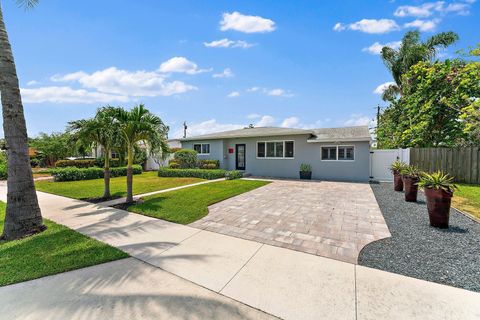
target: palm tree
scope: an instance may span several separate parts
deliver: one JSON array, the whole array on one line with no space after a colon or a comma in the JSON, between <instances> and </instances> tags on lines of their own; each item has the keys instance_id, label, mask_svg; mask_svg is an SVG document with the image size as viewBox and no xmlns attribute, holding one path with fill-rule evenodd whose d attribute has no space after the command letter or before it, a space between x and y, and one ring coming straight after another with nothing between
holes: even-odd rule
<instances>
[{"instance_id":1,"label":"palm tree","mask_svg":"<svg viewBox=\"0 0 480 320\"><path fill-rule=\"evenodd\" d=\"M7 202L5 221L2 238L8 240L16 239L45 230L33 179L28 152L28 142L26 125L16 69L11 47L3 17L2 9L0 5L0 87L3 116L3 125L8 159ZM27 8L36 5L36 0L16 1Z\"/></svg>"},{"instance_id":2,"label":"palm tree","mask_svg":"<svg viewBox=\"0 0 480 320\"><path fill-rule=\"evenodd\" d=\"M436 56L438 49L447 47L458 40L458 35L453 32L442 32L431 37L424 42L421 42L419 31L409 31L404 36L398 50L387 46L383 47L381 53L381 58L393 77L395 84L390 85L383 93L382 98L385 101L394 99L397 95L402 95L403 90L402 80L402 76L409 71L411 67L419 62L433 60Z\"/></svg>"},{"instance_id":3,"label":"palm tree","mask_svg":"<svg viewBox=\"0 0 480 320\"><path fill-rule=\"evenodd\" d=\"M101 145L104 150L104 191L103 198L107 198L111 197L110 190L110 154L115 145L121 137L118 127L115 122L115 119L112 115L115 108L107 106L97 110L97 112L94 118L69 122L69 126L68 130L74 133L74 134L83 144L92 146L95 145Z\"/></svg>"},{"instance_id":4,"label":"palm tree","mask_svg":"<svg viewBox=\"0 0 480 320\"><path fill-rule=\"evenodd\" d=\"M169 128L162 121L159 117L147 110L143 104L141 104L128 111L121 108L115 108L112 113L116 120L120 131L122 133L124 142L127 150L127 195L126 202L133 202L133 173L134 147L138 142L142 142L149 147L149 151L153 154L158 149L167 150L166 138Z\"/></svg>"}]
</instances>

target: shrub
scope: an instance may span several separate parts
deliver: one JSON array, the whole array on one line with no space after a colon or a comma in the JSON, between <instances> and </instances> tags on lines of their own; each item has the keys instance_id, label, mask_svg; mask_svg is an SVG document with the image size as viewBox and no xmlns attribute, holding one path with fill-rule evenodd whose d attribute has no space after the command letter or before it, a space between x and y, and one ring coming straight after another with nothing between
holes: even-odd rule
<instances>
[{"instance_id":1,"label":"shrub","mask_svg":"<svg viewBox=\"0 0 480 320\"><path fill-rule=\"evenodd\" d=\"M40 165L40 160L36 158L30 158L30 165L32 168L39 167Z\"/></svg>"},{"instance_id":2,"label":"shrub","mask_svg":"<svg viewBox=\"0 0 480 320\"><path fill-rule=\"evenodd\" d=\"M61 168L51 169L50 172L54 178L54 181L69 181L86 180L104 178L104 169L96 167L85 168L67 167L65 168ZM120 167L116 168L111 168L111 177L126 176L127 174L127 167ZM138 174L142 173L142 168L138 165L133 165L133 174Z\"/></svg>"},{"instance_id":3,"label":"shrub","mask_svg":"<svg viewBox=\"0 0 480 320\"><path fill-rule=\"evenodd\" d=\"M111 160L110 158L110 168L119 167L120 167L120 159L116 158L112 158ZM104 162L105 160L103 156L95 159L95 166L102 168L104 167Z\"/></svg>"},{"instance_id":4,"label":"shrub","mask_svg":"<svg viewBox=\"0 0 480 320\"><path fill-rule=\"evenodd\" d=\"M228 171L225 176L227 180L239 179L243 177L243 173L242 172L237 170L232 170L234 171Z\"/></svg>"},{"instance_id":5,"label":"shrub","mask_svg":"<svg viewBox=\"0 0 480 320\"><path fill-rule=\"evenodd\" d=\"M93 167L96 165L96 161L93 159L80 159L76 160L59 160L55 163L55 167L58 168L71 167L82 168L86 168Z\"/></svg>"},{"instance_id":6,"label":"shrub","mask_svg":"<svg viewBox=\"0 0 480 320\"><path fill-rule=\"evenodd\" d=\"M195 168L197 164L197 153L195 150L187 149L182 149L174 153L174 158L181 168Z\"/></svg>"},{"instance_id":7,"label":"shrub","mask_svg":"<svg viewBox=\"0 0 480 320\"><path fill-rule=\"evenodd\" d=\"M218 160L212 160L206 159L204 160L198 160L198 167L201 169L219 169L220 165L220 161Z\"/></svg>"},{"instance_id":8,"label":"shrub","mask_svg":"<svg viewBox=\"0 0 480 320\"><path fill-rule=\"evenodd\" d=\"M0 166L0 180L6 180L8 176L7 170L7 166L6 163L1 163Z\"/></svg>"},{"instance_id":9,"label":"shrub","mask_svg":"<svg viewBox=\"0 0 480 320\"><path fill-rule=\"evenodd\" d=\"M168 167L174 169L179 169L180 167L180 165L176 160L172 159L173 160L169 160L169 164Z\"/></svg>"},{"instance_id":10,"label":"shrub","mask_svg":"<svg viewBox=\"0 0 480 320\"><path fill-rule=\"evenodd\" d=\"M158 172L158 177L193 177L211 180L213 179L217 179L225 177L227 172L226 170L218 169L178 169L164 168L160 168Z\"/></svg>"},{"instance_id":11,"label":"shrub","mask_svg":"<svg viewBox=\"0 0 480 320\"><path fill-rule=\"evenodd\" d=\"M300 171L303 172L309 172L313 171L311 169L311 165L309 164L302 163L300 167Z\"/></svg>"}]
</instances>

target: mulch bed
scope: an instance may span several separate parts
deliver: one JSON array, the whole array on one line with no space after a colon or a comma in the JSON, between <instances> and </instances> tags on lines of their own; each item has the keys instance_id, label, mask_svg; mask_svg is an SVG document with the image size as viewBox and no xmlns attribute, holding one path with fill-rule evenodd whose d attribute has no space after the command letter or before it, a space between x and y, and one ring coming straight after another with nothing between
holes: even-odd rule
<instances>
[{"instance_id":1,"label":"mulch bed","mask_svg":"<svg viewBox=\"0 0 480 320\"><path fill-rule=\"evenodd\" d=\"M370 184L391 233L392 237L371 243L364 247L359 256L359 265L371 267L408 276L475 291L480 292L480 224L472 220L455 210L451 208L449 229L438 229L430 226L425 200L423 192L418 192L418 203L408 203L404 201L404 192L394 192L392 183Z\"/></svg>"}]
</instances>

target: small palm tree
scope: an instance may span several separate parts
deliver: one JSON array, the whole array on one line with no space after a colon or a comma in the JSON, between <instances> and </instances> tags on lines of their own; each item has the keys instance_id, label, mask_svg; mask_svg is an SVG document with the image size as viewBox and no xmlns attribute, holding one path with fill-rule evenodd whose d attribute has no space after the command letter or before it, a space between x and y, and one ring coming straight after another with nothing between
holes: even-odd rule
<instances>
[{"instance_id":1,"label":"small palm tree","mask_svg":"<svg viewBox=\"0 0 480 320\"><path fill-rule=\"evenodd\" d=\"M23 107L16 68L12 51L3 17L2 9L0 5L0 87L3 116L3 125L8 159L7 202L5 221L2 238L8 240L16 239L45 230L33 179L28 152L28 139ZM38 1L34 0L18 0L18 4L29 8L35 5Z\"/></svg>"},{"instance_id":2,"label":"small palm tree","mask_svg":"<svg viewBox=\"0 0 480 320\"><path fill-rule=\"evenodd\" d=\"M169 128L162 121L159 117L153 114L141 104L128 111L121 108L116 108L111 111L116 121L123 138L127 151L127 195L126 202L133 202L133 172L134 146L139 142L143 142L149 147L149 151L153 154L158 149L167 150L166 138Z\"/></svg>"},{"instance_id":3,"label":"small palm tree","mask_svg":"<svg viewBox=\"0 0 480 320\"><path fill-rule=\"evenodd\" d=\"M104 150L104 191L103 198L108 198L111 196L110 191L110 155L112 150L121 137L121 134L113 116L115 108L109 106L98 109L94 118L69 122L69 131L73 132L76 137L85 144L92 146L101 145Z\"/></svg>"},{"instance_id":4,"label":"small palm tree","mask_svg":"<svg viewBox=\"0 0 480 320\"><path fill-rule=\"evenodd\" d=\"M395 83L386 88L382 95L382 99L386 101L394 99L397 95L402 95L403 90L402 80L402 76L409 71L412 66L422 61L429 61L435 58L439 48L445 48L452 44L458 40L458 35L453 32L442 32L431 37L424 42L421 42L419 31L409 31L404 35L399 49L394 49L387 46L383 47L381 53L381 58L393 77Z\"/></svg>"}]
</instances>

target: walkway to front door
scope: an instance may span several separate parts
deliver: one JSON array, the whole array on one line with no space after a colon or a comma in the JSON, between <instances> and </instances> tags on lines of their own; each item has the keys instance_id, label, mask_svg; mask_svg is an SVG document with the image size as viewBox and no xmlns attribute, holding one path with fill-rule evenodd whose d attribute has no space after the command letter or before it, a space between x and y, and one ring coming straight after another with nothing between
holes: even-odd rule
<instances>
[{"instance_id":1,"label":"walkway to front door","mask_svg":"<svg viewBox=\"0 0 480 320\"><path fill-rule=\"evenodd\" d=\"M266 186L213 205L209 207L209 215L191 224L191 226L232 236L318 255L353 263L357 263L358 254L365 245L373 241L391 236L369 184L336 182L314 182L276 180Z\"/></svg>"}]
</instances>

